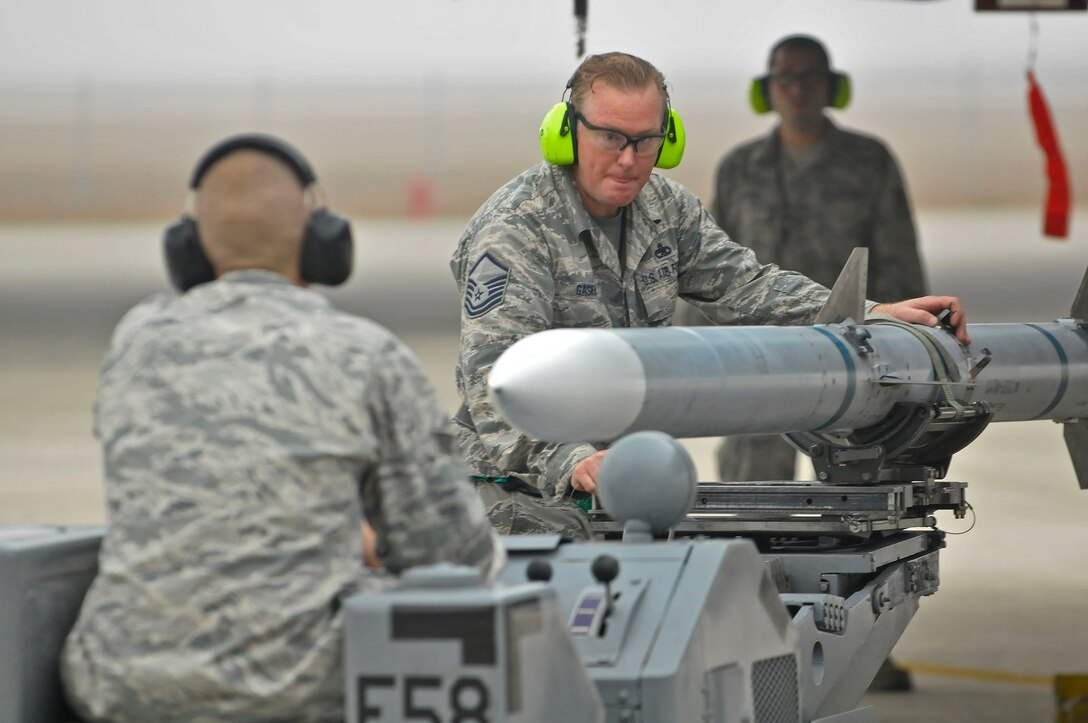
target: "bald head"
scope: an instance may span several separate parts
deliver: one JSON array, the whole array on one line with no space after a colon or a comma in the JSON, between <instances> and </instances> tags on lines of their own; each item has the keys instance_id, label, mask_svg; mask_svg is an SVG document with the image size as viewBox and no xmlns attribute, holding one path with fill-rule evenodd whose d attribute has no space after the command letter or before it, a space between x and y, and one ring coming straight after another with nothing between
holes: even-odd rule
<instances>
[{"instance_id":1,"label":"bald head","mask_svg":"<svg viewBox=\"0 0 1088 723\"><path fill-rule=\"evenodd\" d=\"M217 275L240 269L263 269L279 272L299 284L301 243L309 214L304 189L295 172L277 158L260 151L242 149L231 153L215 163L201 180L196 200L195 215L202 246Z\"/></svg>"}]
</instances>

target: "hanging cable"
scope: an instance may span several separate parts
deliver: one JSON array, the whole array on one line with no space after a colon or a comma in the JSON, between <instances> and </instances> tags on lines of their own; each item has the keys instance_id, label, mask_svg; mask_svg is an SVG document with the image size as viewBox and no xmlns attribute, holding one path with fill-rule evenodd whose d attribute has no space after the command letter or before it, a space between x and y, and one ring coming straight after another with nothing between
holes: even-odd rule
<instances>
[{"instance_id":1,"label":"hanging cable","mask_svg":"<svg viewBox=\"0 0 1088 723\"><path fill-rule=\"evenodd\" d=\"M576 21L577 42L576 49L576 58L581 59L585 53L585 37L587 25L588 7L588 0L574 0L574 13Z\"/></svg>"},{"instance_id":2,"label":"hanging cable","mask_svg":"<svg viewBox=\"0 0 1088 723\"><path fill-rule=\"evenodd\" d=\"M1033 73L1038 50L1039 32L1039 27L1036 13L1034 7L1029 14L1029 42L1027 62L1027 69L1029 73Z\"/></svg>"}]
</instances>

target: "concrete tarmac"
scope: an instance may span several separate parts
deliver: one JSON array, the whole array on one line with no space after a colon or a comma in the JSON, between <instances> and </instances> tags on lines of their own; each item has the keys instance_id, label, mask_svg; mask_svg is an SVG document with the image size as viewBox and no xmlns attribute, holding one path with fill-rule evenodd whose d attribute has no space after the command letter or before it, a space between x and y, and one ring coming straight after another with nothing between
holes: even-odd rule
<instances>
[{"instance_id":1,"label":"concrete tarmac","mask_svg":"<svg viewBox=\"0 0 1088 723\"><path fill-rule=\"evenodd\" d=\"M1058 673L1088 673L1088 491L1078 490L1058 425L1048 422L994 424L954 459L948 479L967 482L975 519L939 519L939 526L950 533L942 552L940 590L923 604L895 651L895 658L914 669L915 692L866 695L884 723L986 721L1021 723L1055 720L1051 678ZM99 453L90 428L97 367L114 323L123 311L143 295L166 288L158 248L160 225L82 225L72 226L0 226L0 339L0 523L100 523L104 520ZM932 289L962 296L972 322L1049 321L1067 314L1088 257L1088 213L1073 218L1074 237L1062 243L1039 239L1037 209L1014 211L949 211L918 214ZM421 223L375 222L357 225L360 263L348 288L330 294L338 305L379 320L401 335L418 354L449 409L456 407L452 378L459 302L446 264L464 220ZM713 479L713 439L686 440L703 479Z\"/></svg>"}]
</instances>

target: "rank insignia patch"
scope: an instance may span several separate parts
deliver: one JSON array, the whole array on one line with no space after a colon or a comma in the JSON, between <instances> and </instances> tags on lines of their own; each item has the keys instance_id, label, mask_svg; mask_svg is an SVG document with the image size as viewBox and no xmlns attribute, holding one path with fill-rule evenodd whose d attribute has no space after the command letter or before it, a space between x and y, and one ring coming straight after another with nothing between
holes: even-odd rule
<instances>
[{"instance_id":1,"label":"rank insignia patch","mask_svg":"<svg viewBox=\"0 0 1088 723\"><path fill-rule=\"evenodd\" d=\"M477 262L470 273L467 280L464 307L469 318L478 317L501 303L509 280L509 270L489 253L485 253Z\"/></svg>"}]
</instances>

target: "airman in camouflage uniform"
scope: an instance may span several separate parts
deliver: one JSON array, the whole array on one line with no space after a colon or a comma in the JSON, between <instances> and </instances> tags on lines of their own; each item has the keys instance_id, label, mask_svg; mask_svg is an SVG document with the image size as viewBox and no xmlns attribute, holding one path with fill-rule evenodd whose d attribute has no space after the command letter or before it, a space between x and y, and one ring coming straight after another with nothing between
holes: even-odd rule
<instances>
[{"instance_id":1,"label":"airman in camouflage uniform","mask_svg":"<svg viewBox=\"0 0 1088 723\"><path fill-rule=\"evenodd\" d=\"M94 423L103 446L107 519L98 572L63 652L62 677L77 712L89 721L343 721L342 601L348 594L385 585L403 569L440 560L473 565L489 573L504 559L462 461L455 455L453 429L415 356L385 328L332 308L323 296L300 285L297 267L276 271L254 268L231 271L178 297L156 296L132 309L119 324L102 367ZM281 236L295 267L306 210L301 185L283 163L261 151L236 151L213 165L200 188L198 204L209 194L225 194L218 234L246 236L241 223L266 228L284 206L297 213ZM363 520L376 534L375 552L385 571L364 568ZM217 270L215 226L198 206L202 242Z\"/></svg>"},{"instance_id":2,"label":"airman in camouflage uniform","mask_svg":"<svg viewBox=\"0 0 1088 723\"><path fill-rule=\"evenodd\" d=\"M799 274L759 263L752 251L732 242L687 189L652 171L654 157L641 158L630 137L624 149L602 158L584 128L577 129L578 163L568 167L544 162L518 176L493 195L471 219L452 258L451 267L463 297L461 340L455 379L465 405L459 414L461 445L489 509L489 515L503 532L559 531L584 537L589 529L565 500L574 489L593 490L576 482L576 467L604 447L589 443L550 444L534 440L512 429L497 413L487 397L487 376L501 352L524 336L551 328L669 326L681 297L719 324L810 324L828 296L828 290ZM575 75L572 103L598 126L614 123L615 135L659 130L664 80L647 62L620 53L588 58ZM625 117L625 109L647 106L646 120ZM615 74L631 71L622 63L640 65L630 83ZM589 73L600 73L597 80L588 80ZM532 498L541 495L543 506Z\"/></svg>"},{"instance_id":3,"label":"airman in camouflage uniform","mask_svg":"<svg viewBox=\"0 0 1088 723\"><path fill-rule=\"evenodd\" d=\"M854 247L869 248L868 294L871 298L893 300L924 295L926 285L908 197L896 161L883 143L873 137L841 129L830 121L810 155L799 165L787 160L776 131L738 147L725 156L717 170L715 195L711 208L712 215L734 240L752 249L759 258L799 271L827 287L833 284Z\"/></svg>"},{"instance_id":4,"label":"airman in camouflage uniform","mask_svg":"<svg viewBox=\"0 0 1088 723\"><path fill-rule=\"evenodd\" d=\"M926 294L926 283L907 192L897 164L887 147L879 139L839 128L826 115L830 64L824 47L812 38L792 36L775 45L771 53L766 87L772 106L783 122L766 135L736 147L723 158L717 170L712 215L734 240L752 249L761 260L799 271L821 284L832 286L854 247L869 249L868 297L883 300L906 299ZM718 450L719 472L724 480L793 480L796 451L777 435L729 438ZM706 322L690 307L682 312L680 323L695 325Z\"/></svg>"},{"instance_id":5,"label":"airman in camouflage uniform","mask_svg":"<svg viewBox=\"0 0 1088 723\"><path fill-rule=\"evenodd\" d=\"M455 379L464 404L456 416L462 446L492 520L503 533L554 531L583 536L591 534L584 513L568 501L571 494L594 492L604 445L588 443L552 444L534 440L512 429L497 413L487 397L487 376L501 352L526 335L552 328L669 326L682 298L716 324L810 324L830 294L826 288L797 273L760 263L752 251L731 241L690 192L652 170L664 145L670 115L663 75L647 62L621 52L588 57L572 77L566 115L575 163L543 163L519 175L494 194L472 217L452 257L451 268L463 298L460 350ZM967 343L966 317L955 297L930 296L882 305L868 302L866 307L911 323L937 325L936 312L948 308L958 337Z\"/></svg>"}]
</instances>

